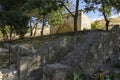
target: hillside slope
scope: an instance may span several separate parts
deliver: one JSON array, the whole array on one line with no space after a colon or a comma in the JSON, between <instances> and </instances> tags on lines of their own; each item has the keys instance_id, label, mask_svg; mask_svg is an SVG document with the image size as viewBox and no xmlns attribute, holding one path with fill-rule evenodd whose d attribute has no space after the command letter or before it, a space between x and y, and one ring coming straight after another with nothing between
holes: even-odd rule
<instances>
[{"instance_id":1,"label":"hillside slope","mask_svg":"<svg viewBox=\"0 0 120 80\"><path fill-rule=\"evenodd\" d=\"M120 25L120 17L115 17L117 18L110 18L110 26L109 24L110 29L113 25ZM105 20L103 18L102 20L98 20L98 21L102 28L103 27L105 26Z\"/></svg>"}]
</instances>

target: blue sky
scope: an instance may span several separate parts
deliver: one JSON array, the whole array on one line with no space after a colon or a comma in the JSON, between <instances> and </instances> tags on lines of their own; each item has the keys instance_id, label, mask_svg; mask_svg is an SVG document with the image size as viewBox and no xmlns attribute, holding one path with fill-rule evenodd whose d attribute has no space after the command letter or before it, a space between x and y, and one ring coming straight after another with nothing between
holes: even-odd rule
<instances>
[{"instance_id":1,"label":"blue sky","mask_svg":"<svg viewBox=\"0 0 120 80\"><path fill-rule=\"evenodd\" d=\"M85 13L88 17L94 20L100 19L102 16L100 12L96 11L94 12L92 11L88 13ZM79 7L79 9L83 9L85 5L85 3L81 2L84 0L80 0ZM68 0L71 1L73 5L71 6L75 7L76 1L77 0Z\"/></svg>"},{"instance_id":2,"label":"blue sky","mask_svg":"<svg viewBox=\"0 0 120 80\"><path fill-rule=\"evenodd\" d=\"M95 21L95 20L99 20L104 18L103 17L102 14L98 11L93 12L92 10L91 12L87 13L85 13L88 17ZM79 9L83 9L85 4L86 3L82 3L83 0L80 0L79 7ZM73 2L73 7L75 7L75 4L76 0L68 0ZM120 14L115 14L110 17L116 17L120 16Z\"/></svg>"}]
</instances>

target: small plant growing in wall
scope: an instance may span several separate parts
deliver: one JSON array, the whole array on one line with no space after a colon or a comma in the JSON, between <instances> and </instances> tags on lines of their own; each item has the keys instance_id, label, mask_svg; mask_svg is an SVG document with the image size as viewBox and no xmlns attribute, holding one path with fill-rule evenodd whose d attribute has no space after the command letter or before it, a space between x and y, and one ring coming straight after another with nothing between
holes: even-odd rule
<instances>
[{"instance_id":1,"label":"small plant growing in wall","mask_svg":"<svg viewBox=\"0 0 120 80\"><path fill-rule=\"evenodd\" d=\"M73 80L83 80L83 76L79 76L78 74L74 73L73 72L74 78Z\"/></svg>"}]
</instances>

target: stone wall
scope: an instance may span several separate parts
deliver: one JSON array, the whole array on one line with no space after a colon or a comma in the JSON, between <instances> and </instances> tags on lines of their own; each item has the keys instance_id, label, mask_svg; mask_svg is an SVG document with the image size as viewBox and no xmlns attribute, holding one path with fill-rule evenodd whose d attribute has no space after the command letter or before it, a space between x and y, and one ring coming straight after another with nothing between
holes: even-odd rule
<instances>
[{"instance_id":1,"label":"stone wall","mask_svg":"<svg viewBox=\"0 0 120 80\"><path fill-rule=\"evenodd\" d=\"M14 55L14 57L11 57L11 61L15 60L13 61L15 62L11 62L15 65L15 67L18 73L16 74L18 74L17 77L21 80L25 80L26 76L29 75L30 71L36 69L36 67L39 68L35 65L32 66L36 66L34 68L31 66L34 62L36 60L36 56L34 60L32 56L32 55L36 53L37 52L33 49L30 49L23 45L17 45L19 44L13 45L6 43L3 48L8 49L9 53L12 55Z\"/></svg>"},{"instance_id":2,"label":"stone wall","mask_svg":"<svg viewBox=\"0 0 120 80\"><path fill-rule=\"evenodd\" d=\"M82 14L81 21L81 30L87 29L91 29L91 25L93 22L93 20L91 19L83 13L80 14ZM80 30L80 29L79 28L79 30Z\"/></svg>"},{"instance_id":3,"label":"stone wall","mask_svg":"<svg viewBox=\"0 0 120 80\"><path fill-rule=\"evenodd\" d=\"M51 41L50 43L46 43L43 45L41 47L39 51L34 51L36 50L30 49L28 48L23 45L12 45L6 44L5 43L4 48L9 49L10 46L10 51L11 53L16 55L17 59L16 61L17 63L18 69L20 76L20 80L26 80L28 76L29 76L31 72L37 69L38 69L44 65L50 63L48 64L56 62L60 60L61 60L61 58L69 53L72 49L73 39L70 39L73 37L62 37L60 38L55 41ZM70 46L67 48L65 47Z\"/></svg>"},{"instance_id":4,"label":"stone wall","mask_svg":"<svg viewBox=\"0 0 120 80\"><path fill-rule=\"evenodd\" d=\"M19 55L17 60L19 65L20 75L20 80L64 80L72 80L72 73L75 72L80 74L84 74L83 73L87 75L92 76L95 74L99 74L101 72L105 73L103 74L112 73L118 73L120 74L120 33L120 27L116 26L118 27L114 27L111 31L107 32L103 31L90 31L84 32L75 36L70 36L62 37L54 41L52 41L48 42L41 46L40 50L38 51L33 51L28 49L24 47L20 47L14 46L13 51L13 53L17 53Z\"/></svg>"},{"instance_id":5,"label":"stone wall","mask_svg":"<svg viewBox=\"0 0 120 80\"><path fill-rule=\"evenodd\" d=\"M110 32L98 31L93 32L89 32L82 37L83 41L79 41L79 37L75 40L77 40L76 44L77 43L72 50L67 56L63 57L64 58L57 63L58 64L60 64L62 66L67 66L71 69L68 70L72 69L72 71L81 74L85 74L87 76L91 76L91 77L97 74L100 74L101 72L105 74L120 74L120 34L120 27L116 26ZM46 76L48 78L43 80L72 80L74 79L69 79L69 74L66 74L66 71L59 70L59 69L56 65L56 63L52 64L46 65L47 67L47 71L46 68L43 68L44 73L43 76ZM59 73L62 73L61 78L60 78L57 76L56 75L59 75ZM46 75L46 73L49 73L49 75L53 75L51 79L51 76ZM55 72L58 72L55 75L54 75L54 72ZM66 67L62 67L63 70ZM51 70L55 70L52 73ZM64 78L65 79L63 79L63 75L65 75ZM52 69L51 67L52 65Z\"/></svg>"}]
</instances>

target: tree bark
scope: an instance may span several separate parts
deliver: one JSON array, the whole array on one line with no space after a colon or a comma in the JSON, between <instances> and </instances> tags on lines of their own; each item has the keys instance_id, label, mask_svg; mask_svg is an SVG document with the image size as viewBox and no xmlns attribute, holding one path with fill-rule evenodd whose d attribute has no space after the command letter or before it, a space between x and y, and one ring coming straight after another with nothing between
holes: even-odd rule
<instances>
[{"instance_id":1,"label":"tree bark","mask_svg":"<svg viewBox=\"0 0 120 80\"><path fill-rule=\"evenodd\" d=\"M106 31L108 31L109 23L110 22L108 18L108 16L106 12L105 7L106 7L105 4L104 0L102 0L102 6L103 12L102 13L106 22Z\"/></svg>"},{"instance_id":2,"label":"tree bark","mask_svg":"<svg viewBox=\"0 0 120 80\"><path fill-rule=\"evenodd\" d=\"M45 16L43 14L43 22L41 32L41 36L43 36L43 34L45 23Z\"/></svg>"},{"instance_id":3,"label":"tree bark","mask_svg":"<svg viewBox=\"0 0 120 80\"><path fill-rule=\"evenodd\" d=\"M32 30L31 20L30 23L30 36L34 35L33 34L33 28Z\"/></svg>"},{"instance_id":4,"label":"tree bark","mask_svg":"<svg viewBox=\"0 0 120 80\"><path fill-rule=\"evenodd\" d=\"M37 24L39 23L37 23L33 26L35 26L35 30L34 35L35 37L37 30Z\"/></svg>"},{"instance_id":5,"label":"tree bark","mask_svg":"<svg viewBox=\"0 0 120 80\"><path fill-rule=\"evenodd\" d=\"M74 19L74 33L76 34L78 30L77 26L78 14L79 2L79 0L76 0L76 7Z\"/></svg>"},{"instance_id":6,"label":"tree bark","mask_svg":"<svg viewBox=\"0 0 120 80\"><path fill-rule=\"evenodd\" d=\"M107 17L107 16L103 10L103 15L106 22L106 31L108 31L109 24L110 22Z\"/></svg>"},{"instance_id":7,"label":"tree bark","mask_svg":"<svg viewBox=\"0 0 120 80\"><path fill-rule=\"evenodd\" d=\"M63 2L62 4L65 8L71 15L73 18L74 16L74 15L64 4Z\"/></svg>"},{"instance_id":8,"label":"tree bark","mask_svg":"<svg viewBox=\"0 0 120 80\"><path fill-rule=\"evenodd\" d=\"M9 41L11 41L13 36L12 36L14 29L13 31L13 26L10 26L10 31L9 35L10 33L9 37L10 35Z\"/></svg>"}]
</instances>

